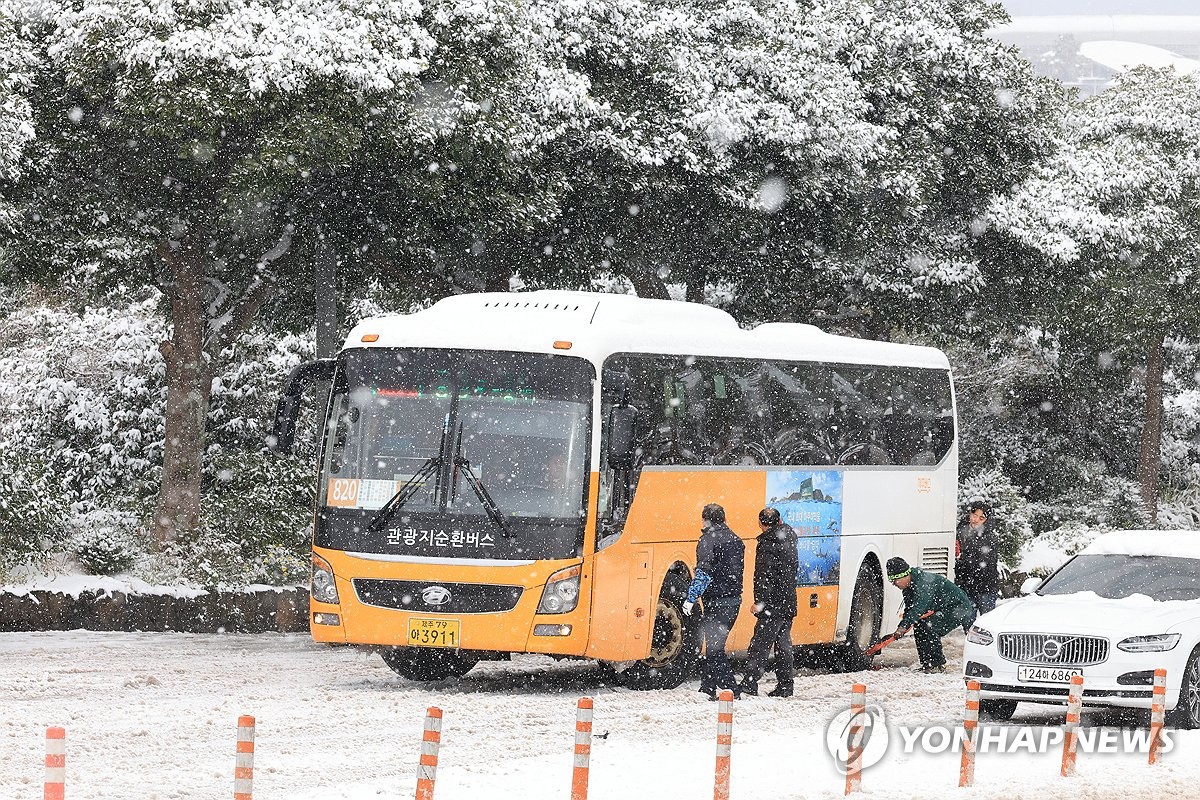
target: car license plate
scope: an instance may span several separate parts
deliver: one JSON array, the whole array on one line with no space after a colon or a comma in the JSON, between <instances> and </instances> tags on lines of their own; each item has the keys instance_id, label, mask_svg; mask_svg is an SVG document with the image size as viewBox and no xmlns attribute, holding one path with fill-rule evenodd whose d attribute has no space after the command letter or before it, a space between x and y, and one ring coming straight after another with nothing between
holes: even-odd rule
<instances>
[{"instance_id":1,"label":"car license plate","mask_svg":"<svg viewBox=\"0 0 1200 800\"><path fill-rule=\"evenodd\" d=\"M408 642L410 646L426 647L459 648L461 643L460 628L460 621L456 619L444 619L410 618L408 622Z\"/></svg>"},{"instance_id":2,"label":"car license plate","mask_svg":"<svg viewBox=\"0 0 1200 800\"><path fill-rule=\"evenodd\" d=\"M1082 669L1076 668L1050 667L1033 665L1018 665L1017 672L1017 678L1021 682L1070 683L1072 676L1083 674Z\"/></svg>"}]
</instances>

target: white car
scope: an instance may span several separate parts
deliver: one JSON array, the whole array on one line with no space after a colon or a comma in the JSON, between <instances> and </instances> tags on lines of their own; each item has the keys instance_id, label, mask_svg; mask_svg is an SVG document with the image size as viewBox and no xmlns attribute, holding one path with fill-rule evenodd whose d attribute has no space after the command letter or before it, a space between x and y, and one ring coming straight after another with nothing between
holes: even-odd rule
<instances>
[{"instance_id":1,"label":"white car","mask_svg":"<svg viewBox=\"0 0 1200 800\"><path fill-rule=\"evenodd\" d=\"M1018 702L1065 704L1072 675L1084 675L1084 705L1150 709L1154 669L1166 668L1168 723L1181 727L1200 728L1200 533L1189 531L1125 531L1103 534L1042 582L1032 578L1023 589L1028 595L999 605L995 610L980 616L967 634L963 664L964 677L981 683L981 712L994 719L1011 719Z\"/></svg>"}]
</instances>

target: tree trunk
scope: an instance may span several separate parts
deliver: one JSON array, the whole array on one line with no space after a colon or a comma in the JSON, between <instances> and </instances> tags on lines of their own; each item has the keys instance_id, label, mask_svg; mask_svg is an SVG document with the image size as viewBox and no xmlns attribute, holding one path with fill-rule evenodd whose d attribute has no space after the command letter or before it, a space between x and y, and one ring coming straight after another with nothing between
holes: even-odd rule
<instances>
[{"instance_id":1,"label":"tree trunk","mask_svg":"<svg viewBox=\"0 0 1200 800\"><path fill-rule=\"evenodd\" d=\"M1145 405L1144 422L1140 436L1138 468L1137 474L1143 510L1150 525L1156 525L1161 465L1161 448L1163 411L1162 388L1164 369L1164 335L1157 330L1151 334L1148 344L1145 375Z\"/></svg>"},{"instance_id":2,"label":"tree trunk","mask_svg":"<svg viewBox=\"0 0 1200 800\"><path fill-rule=\"evenodd\" d=\"M198 236L189 234L175 251L161 245L160 254L174 283L169 294L173 337L159 345L165 361L167 389L162 479L153 528L155 540L162 543L195 534L200 528L200 497L205 429L211 394L212 368L205 357L204 344L207 328L207 318L204 300L204 253L197 245Z\"/></svg>"},{"instance_id":3,"label":"tree trunk","mask_svg":"<svg viewBox=\"0 0 1200 800\"><path fill-rule=\"evenodd\" d=\"M328 238L321 233L318 240L314 268L314 308L316 357L321 358L330 358L336 356L341 347L338 325L337 292L337 256Z\"/></svg>"},{"instance_id":4,"label":"tree trunk","mask_svg":"<svg viewBox=\"0 0 1200 800\"><path fill-rule=\"evenodd\" d=\"M705 290L707 279L707 271L703 263L694 263L689 267L686 291L686 298L687 302L702 304L705 302Z\"/></svg>"},{"instance_id":5,"label":"tree trunk","mask_svg":"<svg viewBox=\"0 0 1200 800\"><path fill-rule=\"evenodd\" d=\"M662 279L645 263L639 260L630 262L624 272L626 276L631 282L637 296L642 298L661 299L669 300L670 296Z\"/></svg>"}]
</instances>

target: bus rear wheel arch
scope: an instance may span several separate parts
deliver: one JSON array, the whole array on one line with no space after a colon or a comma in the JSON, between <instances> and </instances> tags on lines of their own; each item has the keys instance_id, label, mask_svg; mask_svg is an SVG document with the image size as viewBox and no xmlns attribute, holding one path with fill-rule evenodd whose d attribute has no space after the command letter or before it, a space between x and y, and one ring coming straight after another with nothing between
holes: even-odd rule
<instances>
[{"instance_id":1,"label":"bus rear wheel arch","mask_svg":"<svg viewBox=\"0 0 1200 800\"><path fill-rule=\"evenodd\" d=\"M429 648L396 647L382 650L381 655L386 665L403 678L414 681L423 682L437 681L453 677L462 677L478 663L479 658L467 652Z\"/></svg>"},{"instance_id":2,"label":"bus rear wheel arch","mask_svg":"<svg viewBox=\"0 0 1200 800\"><path fill-rule=\"evenodd\" d=\"M675 689L694 675L699 660L700 646L699 614L684 615L682 609L689 583L686 575L673 571L668 576L660 592L656 606L649 653L646 658L634 663L621 673L621 680L626 687L637 689Z\"/></svg>"}]
</instances>

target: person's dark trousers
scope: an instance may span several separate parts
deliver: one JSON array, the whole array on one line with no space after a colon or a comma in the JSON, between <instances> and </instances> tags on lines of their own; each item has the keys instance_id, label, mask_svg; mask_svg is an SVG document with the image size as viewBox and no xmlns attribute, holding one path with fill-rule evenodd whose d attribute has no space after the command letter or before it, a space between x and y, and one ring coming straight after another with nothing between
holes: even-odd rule
<instances>
[{"instance_id":1,"label":"person's dark trousers","mask_svg":"<svg viewBox=\"0 0 1200 800\"><path fill-rule=\"evenodd\" d=\"M774 666L777 679L777 688L792 689L794 685L794 661L791 629L793 621L792 617L761 615L756 618L755 628L749 648L747 664L742 685L757 692L757 682L766 670L770 653L773 647L775 654Z\"/></svg>"},{"instance_id":2,"label":"person's dark trousers","mask_svg":"<svg viewBox=\"0 0 1200 800\"><path fill-rule=\"evenodd\" d=\"M975 613L968 614L968 618L938 612L926 619L919 621L914 629L917 650L922 666L931 667L941 667L946 663L941 641L942 637L956 628L961 627L968 629L975 619Z\"/></svg>"},{"instance_id":3,"label":"person's dark trousers","mask_svg":"<svg viewBox=\"0 0 1200 800\"><path fill-rule=\"evenodd\" d=\"M997 593L993 592L967 592L979 615L995 610L997 597Z\"/></svg>"},{"instance_id":4,"label":"person's dark trousers","mask_svg":"<svg viewBox=\"0 0 1200 800\"><path fill-rule=\"evenodd\" d=\"M704 605L704 614L701 621L701 630L705 644L705 655L701 670L701 682L700 691L713 696L720 689L736 690L737 682L732 670L725 648L729 633L737 617L741 603L741 597L727 597L706 601Z\"/></svg>"}]
</instances>

